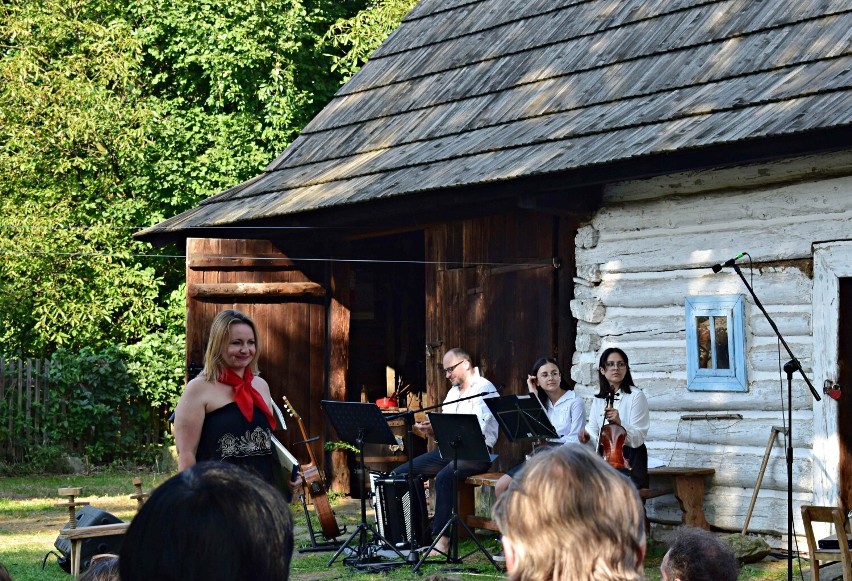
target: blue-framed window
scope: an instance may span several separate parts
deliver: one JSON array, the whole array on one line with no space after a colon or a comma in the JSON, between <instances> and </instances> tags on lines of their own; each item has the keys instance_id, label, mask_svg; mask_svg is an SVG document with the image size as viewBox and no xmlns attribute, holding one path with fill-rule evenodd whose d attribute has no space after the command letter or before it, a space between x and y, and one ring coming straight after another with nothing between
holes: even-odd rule
<instances>
[{"instance_id":1,"label":"blue-framed window","mask_svg":"<svg viewBox=\"0 0 852 581\"><path fill-rule=\"evenodd\" d=\"M744 303L743 295L723 295L719 296L695 296L686 298L687 371L689 390L700 391L747 391L745 354Z\"/></svg>"}]
</instances>

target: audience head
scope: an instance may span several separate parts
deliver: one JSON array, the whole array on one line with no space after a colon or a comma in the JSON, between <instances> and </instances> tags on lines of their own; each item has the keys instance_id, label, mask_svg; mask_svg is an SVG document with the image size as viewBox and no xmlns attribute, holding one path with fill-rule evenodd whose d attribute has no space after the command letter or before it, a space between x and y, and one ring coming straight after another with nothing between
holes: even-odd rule
<instances>
[{"instance_id":1,"label":"audience head","mask_svg":"<svg viewBox=\"0 0 852 581\"><path fill-rule=\"evenodd\" d=\"M293 524L289 506L280 492L258 477L236 466L217 462L202 462L178 474L157 487L132 521L123 539L119 562L121 581L147 581L153 579L165 581L277 581L288 579L293 546Z\"/></svg>"},{"instance_id":2,"label":"audience head","mask_svg":"<svg viewBox=\"0 0 852 581\"><path fill-rule=\"evenodd\" d=\"M502 536L509 580L540 581L562 580L629 581L644 579L643 564L645 551L644 510L636 490L631 481L583 446L561 446L551 451L533 456L494 504L493 515Z\"/></svg>"},{"instance_id":3,"label":"audience head","mask_svg":"<svg viewBox=\"0 0 852 581\"><path fill-rule=\"evenodd\" d=\"M739 574L739 564L733 550L712 533L706 530L692 527L681 527L663 560L660 567L663 581L736 581Z\"/></svg>"},{"instance_id":4,"label":"audience head","mask_svg":"<svg viewBox=\"0 0 852 581\"><path fill-rule=\"evenodd\" d=\"M11 576L5 566L1 563L0 564L0 581L12 581Z\"/></svg>"},{"instance_id":5,"label":"audience head","mask_svg":"<svg viewBox=\"0 0 852 581\"><path fill-rule=\"evenodd\" d=\"M119 570L118 556L114 554L100 554L92 557L86 570L79 578L79 581L120 581Z\"/></svg>"},{"instance_id":6,"label":"audience head","mask_svg":"<svg viewBox=\"0 0 852 581\"><path fill-rule=\"evenodd\" d=\"M249 368L253 374L257 375L258 371L257 363L261 352L260 340L255 323L250 317L235 309L227 309L217 314L212 323L204 358L204 368L201 374L209 381L215 381L225 369L221 356L222 350L229 343L231 326L237 324L245 324L251 328L255 338L255 352L254 356L249 364Z\"/></svg>"}]
</instances>

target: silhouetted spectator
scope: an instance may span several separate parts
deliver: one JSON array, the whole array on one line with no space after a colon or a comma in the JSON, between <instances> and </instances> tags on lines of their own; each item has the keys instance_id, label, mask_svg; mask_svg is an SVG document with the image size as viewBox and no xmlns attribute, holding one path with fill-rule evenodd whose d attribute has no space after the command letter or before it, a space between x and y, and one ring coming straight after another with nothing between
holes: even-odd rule
<instances>
[{"instance_id":1,"label":"silhouetted spectator","mask_svg":"<svg viewBox=\"0 0 852 581\"><path fill-rule=\"evenodd\" d=\"M292 518L288 504L280 493L263 479L233 465L219 462L201 462L183 471L156 488L130 524L122 543L119 562L121 581L287 581L294 543Z\"/></svg>"}]
</instances>

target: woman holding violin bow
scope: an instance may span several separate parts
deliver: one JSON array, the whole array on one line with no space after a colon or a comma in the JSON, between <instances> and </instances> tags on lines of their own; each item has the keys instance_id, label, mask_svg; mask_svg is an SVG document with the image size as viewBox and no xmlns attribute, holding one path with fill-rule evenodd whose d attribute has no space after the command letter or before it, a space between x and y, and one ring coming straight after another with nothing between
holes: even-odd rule
<instances>
[{"instance_id":1,"label":"woman holding violin bow","mask_svg":"<svg viewBox=\"0 0 852 581\"><path fill-rule=\"evenodd\" d=\"M561 371L555 358L545 357L535 362L526 380L528 392L538 399L548 418L556 430L560 438L546 443L536 450L546 449L546 447L569 443L576 444L578 435L584 424L585 417L583 400L575 394L573 385L569 384ZM498 496L506 490L517 473L524 466L523 462L508 470L495 484L495 494Z\"/></svg>"},{"instance_id":2,"label":"woman holding violin bow","mask_svg":"<svg viewBox=\"0 0 852 581\"><path fill-rule=\"evenodd\" d=\"M601 355L599 363L600 392L593 399L587 425L578 435L580 442L591 442L610 464L630 477L637 488L648 488L648 459L645 441L650 424L648 403L644 393L635 386L631 374L627 355L620 348L607 348Z\"/></svg>"}]
</instances>

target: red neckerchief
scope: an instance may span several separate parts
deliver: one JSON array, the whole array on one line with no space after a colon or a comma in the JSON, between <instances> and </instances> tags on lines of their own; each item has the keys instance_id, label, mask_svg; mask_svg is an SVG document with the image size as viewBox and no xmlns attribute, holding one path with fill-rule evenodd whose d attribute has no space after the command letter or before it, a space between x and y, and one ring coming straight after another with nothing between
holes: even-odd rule
<instances>
[{"instance_id":1,"label":"red neckerchief","mask_svg":"<svg viewBox=\"0 0 852 581\"><path fill-rule=\"evenodd\" d=\"M253 411L255 405L262 410L267 419L269 424L272 429L276 429L276 421L267 404L259 393L252 385L253 375L249 368L245 368L243 378L239 377L231 368L227 368L218 378L219 381L234 388L234 399L244 417L250 422L253 420Z\"/></svg>"}]
</instances>

